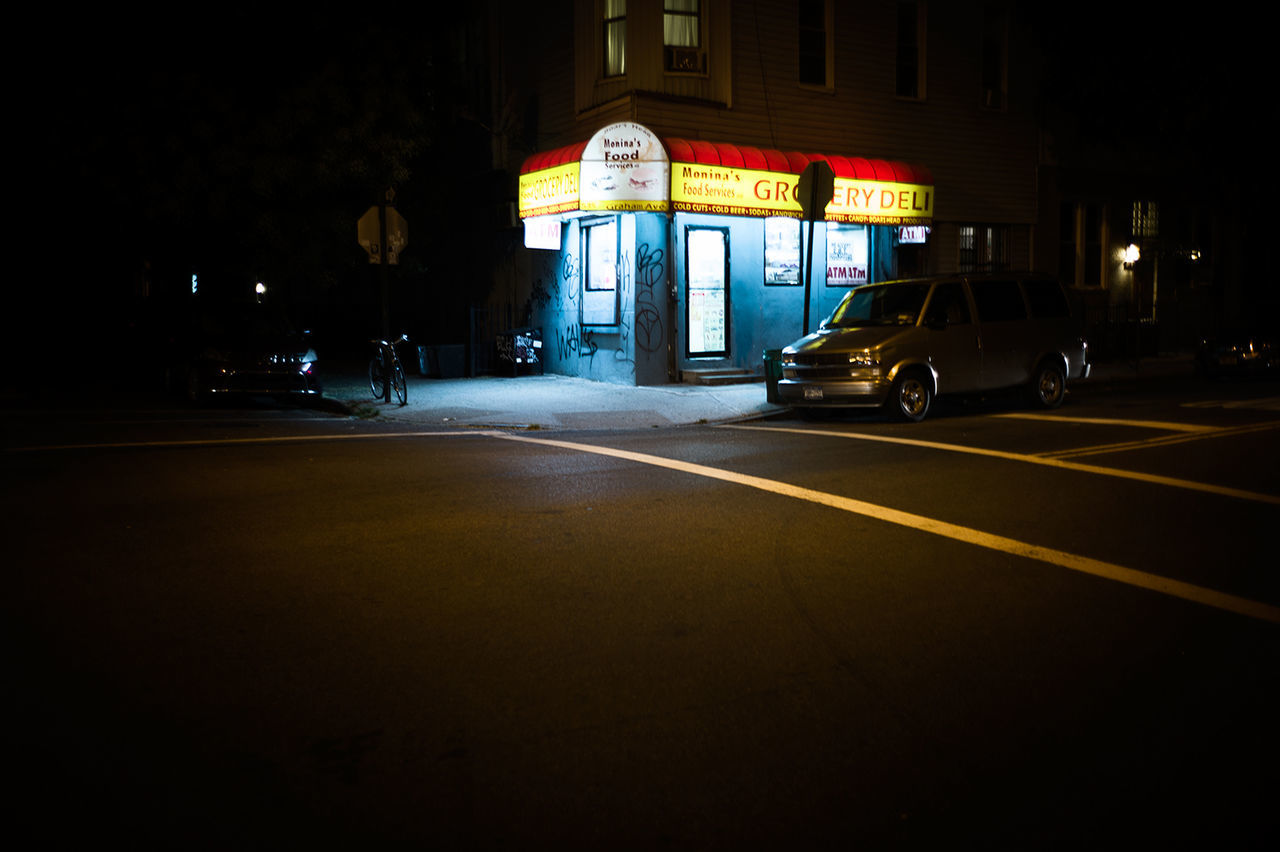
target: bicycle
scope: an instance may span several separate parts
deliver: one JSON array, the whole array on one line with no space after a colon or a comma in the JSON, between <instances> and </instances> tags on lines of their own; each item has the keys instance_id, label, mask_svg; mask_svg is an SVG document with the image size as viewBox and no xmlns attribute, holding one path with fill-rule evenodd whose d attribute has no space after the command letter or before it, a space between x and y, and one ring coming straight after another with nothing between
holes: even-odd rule
<instances>
[{"instance_id":1,"label":"bicycle","mask_svg":"<svg viewBox=\"0 0 1280 852\"><path fill-rule=\"evenodd\" d=\"M375 352L369 363L368 369L370 388L374 398L390 402L391 394L393 390L401 407L407 403L407 384L404 370L395 348L398 344L409 341L407 335L403 333L399 339L390 342L375 339L370 341L376 348Z\"/></svg>"}]
</instances>

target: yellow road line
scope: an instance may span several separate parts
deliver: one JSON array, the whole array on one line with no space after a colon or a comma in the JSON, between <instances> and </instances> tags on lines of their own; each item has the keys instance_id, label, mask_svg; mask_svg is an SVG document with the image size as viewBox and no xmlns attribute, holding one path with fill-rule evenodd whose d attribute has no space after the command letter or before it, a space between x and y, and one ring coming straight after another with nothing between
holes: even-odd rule
<instances>
[{"instance_id":1,"label":"yellow road line","mask_svg":"<svg viewBox=\"0 0 1280 852\"><path fill-rule=\"evenodd\" d=\"M886 443L996 458L1051 467L1083 473L1127 479L1280 506L1280 496L1139 472L1071 462L1047 455L1032 455L898 437L826 430L788 427L769 427L740 424L726 424L716 428L735 429L813 435Z\"/></svg>"},{"instance_id":2,"label":"yellow road line","mask_svg":"<svg viewBox=\"0 0 1280 852\"><path fill-rule=\"evenodd\" d=\"M1215 429L1211 431L1160 437L1058 451L1042 454L1043 458L1071 458L1089 455L1097 455L1139 449L1166 446L1213 438L1234 436L1275 429L1280 427L1280 422L1268 422L1246 426Z\"/></svg>"},{"instance_id":3,"label":"yellow road line","mask_svg":"<svg viewBox=\"0 0 1280 852\"><path fill-rule=\"evenodd\" d=\"M782 482L693 463L625 450L548 438L536 438L510 433L493 433L503 439L600 455L719 480L829 507L985 548L1023 557L1241 615L1280 624L1280 607L1074 554L1039 546L922 516Z\"/></svg>"},{"instance_id":4,"label":"yellow road line","mask_svg":"<svg viewBox=\"0 0 1280 852\"><path fill-rule=\"evenodd\" d=\"M476 431L428 431L308 435L215 439L192 439L168 441L112 442L30 446L6 448L6 452L38 452L68 450L189 447L309 442L320 441L361 440L388 438L446 437L459 436L491 435L490 430Z\"/></svg>"},{"instance_id":5,"label":"yellow road line","mask_svg":"<svg viewBox=\"0 0 1280 852\"><path fill-rule=\"evenodd\" d=\"M997 418L1051 421L1062 423L1078 423L1096 425L1119 425L1179 432L1206 432L1215 431L1218 427L1162 421L1133 420L1127 419L1075 417L1061 415L1016 412L992 415Z\"/></svg>"}]
</instances>

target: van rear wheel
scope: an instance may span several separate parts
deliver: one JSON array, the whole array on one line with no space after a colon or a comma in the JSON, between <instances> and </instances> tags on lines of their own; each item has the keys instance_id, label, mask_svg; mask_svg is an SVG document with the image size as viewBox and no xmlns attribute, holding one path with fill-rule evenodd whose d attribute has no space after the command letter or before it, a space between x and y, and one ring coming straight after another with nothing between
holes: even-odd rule
<instances>
[{"instance_id":1,"label":"van rear wheel","mask_svg":"<svg viewBox=\"0 0 1280 852\"><path fill-rule=\"evenodd\" d=\"M899 375L893 385L888 402L891 414L898 418L914 422L919 422L925 419L931 407L933 396L932 384L921 372L913 370Z\"/></svg>"},{"instance_id":2,"label":"van rear wheel","mask_svg":"<svg viewBox=\"0 0 1280 852\"><path fill-rule=\"evenodd\" d=\"M1058 407L1065 397L1066 381L1062 366L1054 361L1044 361L1037 368L1034 374L1030 389L1033 403L1043 408L1050 409Z\"/></svg>"}]
</instances>

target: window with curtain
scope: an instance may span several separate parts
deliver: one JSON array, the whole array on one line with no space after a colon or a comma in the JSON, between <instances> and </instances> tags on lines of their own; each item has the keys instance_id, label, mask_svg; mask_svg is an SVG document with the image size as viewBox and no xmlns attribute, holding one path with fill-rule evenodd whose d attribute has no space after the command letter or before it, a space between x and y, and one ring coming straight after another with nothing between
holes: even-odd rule
<instances>
[{"instance_id":1,"label":"window with curtain","mask_svg":"<svg viewBox=\"0 0 1280 852\"><path fill-rule=\"evenodd\" d=\"M669 72L706 73L706 61L701 39L700 0L664 0L663 30L664 34L664 58L665 70Z\"/></svg>"},{"instance_id":2,"label":"window with curtain","mask_svg":"<svg viewBox=\"0 0 1280 852\"><path fill-rule=\"evenodd\" d=\"M700 19L699 0L664 0L664 47L700 47Z\"/></svg>"},{"instance_id":3,"label":"window with curtain","mask_svg":"<svg viewBox=\"0 0 1280 852\"><path fill-rule=\"evenodd\" d=\"M604 65L603 72L606 77L620 76L626 73L626 0L603 0L603 43Z\"/></svg>"}]
</instances>

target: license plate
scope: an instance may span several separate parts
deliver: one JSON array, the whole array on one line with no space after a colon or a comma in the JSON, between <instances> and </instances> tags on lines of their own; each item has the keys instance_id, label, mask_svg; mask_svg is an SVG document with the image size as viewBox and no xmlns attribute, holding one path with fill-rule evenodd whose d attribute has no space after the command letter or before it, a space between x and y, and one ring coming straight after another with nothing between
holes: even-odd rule
<instances>
[{"instance_id":1,"label":"license plate","mask_svg":"<svg viewBox=\"0 0 1280 852\"><path fill-rule=\"evenodd\" d=\"M821 387L807 386L803 389L804 400L818 401L823 399L823 390Z\"/></svg>"}]
</instances>

